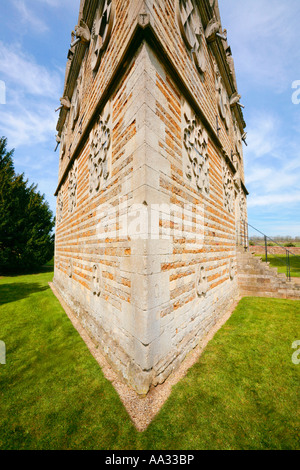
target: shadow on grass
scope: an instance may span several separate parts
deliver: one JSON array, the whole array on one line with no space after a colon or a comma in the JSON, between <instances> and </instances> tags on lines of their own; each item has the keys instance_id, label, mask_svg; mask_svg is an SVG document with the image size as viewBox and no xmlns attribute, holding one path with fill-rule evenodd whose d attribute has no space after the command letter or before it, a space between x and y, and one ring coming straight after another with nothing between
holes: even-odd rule
<instances>
[{"instance_id":1,"label":"shadow on grass","mask_svg":"<svg viewBox=\"0 0 300 470\"><path fill-rule=\"evenodd\" d=\"M15 277L37 274L46 274L44 273L54 272L54 267L55 266L46 264L46 265L35 268L28 270L22 270L6 272L0 272L0 278L10 277L14 278Z\"/></svg>"},{"instance_id":2,"label":"shadow on grass","mask_svg":"<svg viewBox=\"0 0 300 470\"><path fill-rule=\"evenodd\" d=\"M38 292L42 292L47 290L50 288L47 286L43 286L38 283L23 283L18 283L0 284L0 306L9 303L24 299L29 297L33 294Z\"/></svg>"}]
</instances>

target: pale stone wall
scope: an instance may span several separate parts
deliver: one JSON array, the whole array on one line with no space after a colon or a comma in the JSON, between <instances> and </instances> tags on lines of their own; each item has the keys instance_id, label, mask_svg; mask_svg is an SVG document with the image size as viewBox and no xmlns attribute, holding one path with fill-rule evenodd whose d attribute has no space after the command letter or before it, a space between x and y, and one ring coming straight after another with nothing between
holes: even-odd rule
<instances>
[{"instance_id":1,"label":"pale stone wall","mask_svg":"<svg viewBox=\"0 0 300 470\"><path fill-rule=\"evenodd\" d=\"M215 85L220 79L214 57L215 50L203 40L202 56L198 58L205 70L204 77L195 66L195 57L186 51L176 14L176 1L149 0L133 2L114 0L115 15L110 40L102 56L99 69L93 71L95 41L92 37L89 45L77 47L67 73L65 93L72 106L62 108L57 128L62 140L61 147L57 214L55 269L54 283L89 333L99 345L113 366L138 393L147 393L150 386L162 382L210 329L238 294L236 270L236 233L240 219L246 217L246 200L243 188L242 150L238 157L240 164L239 170L230 155L237 145L236 125L241 126L241 116L236 108L229 105L230 96L222 95L227 103L226 114L220 115L219 93ZM81 15L91 30L97 29L92 19L97 16L97 2L85 0ZM79 73L75 75L76 63L81 58ZM220 129L215 129L218 115ZM227 88L233 85L227 77ZM107 0L104 7L112 5Z\"/></svg>"}]
</instances>

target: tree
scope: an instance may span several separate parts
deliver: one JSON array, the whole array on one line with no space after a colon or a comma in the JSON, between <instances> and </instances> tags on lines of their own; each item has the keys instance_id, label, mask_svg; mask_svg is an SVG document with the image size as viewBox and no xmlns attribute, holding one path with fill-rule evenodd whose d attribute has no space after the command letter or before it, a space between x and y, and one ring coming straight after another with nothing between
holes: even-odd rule
<instances>
[{"instance_id":1,"label":"tree","mask_svg":"<svg viewBox=\"0 0 300 470\"><path fill-rule=\"evenodd\" d=\"M54 225L54 220L53 215L44 196L39 193L36 185L29 185L27 180L24 179L24 174L19 175L15 173L13 161L14 151L7 151L7 139L3 137L0 140L0 273L5 274L11 272L17 272L30 271L39 267L51 259L54 251L54 236L52 232Z\"/></svg>"}]
</instances>

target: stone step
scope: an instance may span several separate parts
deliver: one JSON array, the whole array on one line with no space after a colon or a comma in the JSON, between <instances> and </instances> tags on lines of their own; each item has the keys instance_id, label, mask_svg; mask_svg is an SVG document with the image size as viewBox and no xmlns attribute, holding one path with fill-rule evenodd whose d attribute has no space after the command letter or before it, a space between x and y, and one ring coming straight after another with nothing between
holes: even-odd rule
<instances>
[{"instance_id":1,"label":"stone step","mask_svg":"<svg viewBox=\"0 0 300 470\"><path fill-rule=\"evenodd\" d=\"M267 297L286 298L295 299L300 299L300 283L298 284L289 281L285 273L278 273L278 269L270 265L270 262L264 262L261 257L258 257L248 252L237 252L237 258L238 280L241 295L244 295Z\"/></svg>"}]
</instances>

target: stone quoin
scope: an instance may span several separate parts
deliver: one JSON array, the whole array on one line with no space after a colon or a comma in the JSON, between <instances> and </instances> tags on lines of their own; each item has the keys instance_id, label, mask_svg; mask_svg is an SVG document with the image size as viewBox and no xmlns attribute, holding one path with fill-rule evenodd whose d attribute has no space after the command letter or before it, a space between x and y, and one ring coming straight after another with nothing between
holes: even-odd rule
<instances>
[{"instance_id":1,"label":"stone quoin","mask_svg":"<svg viewBox=\"0 0 300 470\"><path fill-rule=\"evenodd\" d=\"M242 221L247 219L247 192L244 181L243 144L245 124L238 94L234 65L226 31L222 29L217 0L82 0L78 19L68 56L65 82L57 127L57 143L60 150L56 233L54 286L76 315L83 327L98 346L114 369L138 394L145 395L152 386L163 383L222 316L225 308L239 297L236 242Z\"/></svg>"}]
</instances>

